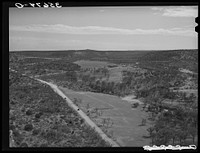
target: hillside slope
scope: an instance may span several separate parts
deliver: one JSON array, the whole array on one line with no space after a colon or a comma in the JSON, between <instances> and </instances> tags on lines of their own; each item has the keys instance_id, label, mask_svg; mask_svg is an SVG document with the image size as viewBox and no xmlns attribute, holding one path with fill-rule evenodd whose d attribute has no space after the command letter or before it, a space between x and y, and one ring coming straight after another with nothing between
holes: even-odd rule
<instances>
[{"instance_id":1,"label":"hillside slope","mask_svg":"<svg viewBox=\"0 0 200 153\"><path fill-rule=\"evenodd\" d=\"M109 146L94 130L89 128L86 124L83 119L80 118L76 112L71 109L63 99L59 96L49 87L27 77L21 75L21 74L10 71L9 74L9 121L10 139L10 143L12 147L107 147Z\"/></svg>"}]
</instances>

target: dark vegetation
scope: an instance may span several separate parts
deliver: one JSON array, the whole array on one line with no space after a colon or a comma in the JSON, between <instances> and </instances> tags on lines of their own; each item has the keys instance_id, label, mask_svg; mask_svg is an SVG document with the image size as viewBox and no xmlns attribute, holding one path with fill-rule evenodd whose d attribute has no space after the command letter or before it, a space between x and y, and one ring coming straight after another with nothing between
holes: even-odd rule
<instances>
[{"instance_id":1,"label":"dark vegetation","mask_svg":"<svg viewBox=\"0 0 200 153\"><path fill-rule=\"evenodd\" d=\"M176 73L171 73L175 76L164 77L170 74L168 73L154 73L154 75L150 77L146 77L144 78L140 77L139 82L141 81L141 83L137 83L135 93L138 98L143 97L145 103L144 110L149 112L149 120L153 121L154 125L148 129L153 145L184 145L197 144L197 116L198 112L197 103L198 103L197 99L197 95L193 94L188 95L187 97L186 93L180 92L173 92L170 87L181 86L181 83L184 83L185 78L180 75ZM169 82L178 78L179 82L177 83L175 82L176 85L171 85Z\"/></svg>"},{"instance_id":2,"label":"dark vegetation","mask_svg":"<svg viewBox=\"0 0 200 153\"><path fill-rule=\"evenodd\" d=\"M89 91L111 94L124 97L123 96L131 94L135 94L137 98L142 98L144 103L143 110L149 112L149 120L153 122L152 128L148 128L149 136L152 140L152 145L169 145L180 145L197 144L198 126L197 116L198 112L198 95L191 93L187 93L188 90L198 90L198 50L185 50L163 51L148 51L124 52L104 51L106 52L87 50L81 51L72 51L50 52L28 52L10 53L13 55L9 65L23 72L30 71L29 75L40 75L40 78L49 81L53 81L57 84L74 90ZM121 82L108 81L109 75L108 70L110 67L91 69L82 69L79 65L70 62L83 59L88 60L108 61L117 64L130 65L136 69L133 71L124 70L122 73L123 78ZM18 62L13 64L12 61L23 61L22 55L27 56L55 58L61 58L63 59L41 61L33 65L26 65L27 62ZM46 107L41 104L40 106L43 110L32 115L32 111L24 110L24 114L29 113L25 116L35 116L36 121L44 116L39 113L42 112L58 112L57 107L53 108ZM11 75L9 79L9 84L11 85L20 81L19 77L14 77ZM189 70L193 73L185 73L180 71L180 68ZM33 99L26 97L26 102L32 103ZM53 105L46 100L41 100L44 102ZM31 126L27 123L28 127L26 129L30 130ZM34 134L38 134L38 129L36 128ZM52 132L50 136L55 137L55 133ZM19 94L18 97L23 99L23 95ZM42 74L46 74L57 73L59 74L45 75ZM20 89L23 93L28 91ZM10 104L15 103L15 101L10 101ZM14 92L17 89L12 88ZM183 89L187 91L181 91L180 89ZM31 90L35 88L32 86ZM24 70L25 67L28 70ZM142 125L145 125L143 121ZM45 147L46 143L43 144Z\"/></svg>"},{"instance_id":3,"label":"dark vegetation","mask_svg":"<svg viewBox=\"0 0 200 153\"><path fill-rule=\"evenodd\" d=\"M40 83L28 77L22 75L18 72L14 72L10 70L9 73L9 120L10 142L11 147L110 147L94 130L89 128L80 116L68 106L64 99L59 96L48 86ZM16 68L18 63L17 64L18 57L16 57L16 61L10 60L10 63L14 65L15 61L16 63Z\"/></svg>"}]
</instances>

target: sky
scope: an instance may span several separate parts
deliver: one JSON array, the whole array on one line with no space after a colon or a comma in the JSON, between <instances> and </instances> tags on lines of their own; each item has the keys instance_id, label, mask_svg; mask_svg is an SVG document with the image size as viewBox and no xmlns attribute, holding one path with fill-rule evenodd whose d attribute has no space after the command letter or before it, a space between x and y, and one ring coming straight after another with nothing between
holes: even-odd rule
<instances>
[{"instance_id":1,"label":"sky","mask_svg":"<svg viewBox=\"0 0 200 153\"><path fill-rule=\"evenodd\" d=\"M75 50L84 49L107 50L162 50L185 49L198 49L198 36L195 30L196 22L195 24L195 19L198 15L198 6L144 6L146 7L138 6L128 6L126 7L73 7L51 8L31 8L29 7L20 9L16 8L9 8L9 51L44 50Z\"/></svg>"}]
</instances>

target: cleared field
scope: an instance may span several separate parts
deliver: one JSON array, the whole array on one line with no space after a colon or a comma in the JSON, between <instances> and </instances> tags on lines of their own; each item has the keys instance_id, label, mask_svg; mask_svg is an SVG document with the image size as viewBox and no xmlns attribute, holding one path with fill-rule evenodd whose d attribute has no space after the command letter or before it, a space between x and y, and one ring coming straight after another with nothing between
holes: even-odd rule
<instances>
[{"instance_id":1,"label":"cleared field","mask_svg":"<svg viewBox=\"0 0 200 153\"><path fill-rule=\"evenodd\" d=\"M108 68L110 76L109 79L110 82L114 81L112 82L121 82L122 80L122 71L126 70L130 71L134 71L134 68L127 66L128 67L117 66L119 67L109 68Z\"/></svg>"},{"instance_id":2,"label":"cleared field","mask_svg":"<svg viewBox=\"0 0 200 153\"><path fill-rule=\"evenodd\" d=\"M107 62L101 61L94 61L84 60L80 60L75 62L73 62L77 64L83 68L83 69L90 68L101 68L106 67L109 71L109 78L103 77L102 80L107 80L108 78L108 81L113 82L121 82L122 80L122 71L126 70L130 71L134 71L134 68L133 68L129 66L124 67L122 66ZM115 65L114 67L110 67L108 66L113 66L111 65Z\"/></svg>"},{"instance_id":3,"label":"cleared field","mask_svg":"<svg viewBox=\"0 0 200 153\"><path fill-rule=\"evenodd\" d=\"M151 125L150 124L147 120L147 122L145 126L140 126L141 124L142 119L143 119L147 118L148 114L145 112L141 111L141 105L137 108L133 109L131 108L131 104L123 100L119 97L105 94L89 92L76 92L65 88L59 87L70 99L74 100L74 98L82 99L81 100L81 101L78 105L83 111L87 111L87 108L89 104L89 109L92 109L97 108L97 109L102 111L102 115L98 117L94 118L91 119L98 123L96 124L101 123L101 122L103 118L108 118L112 120L113 122L113 126L108 131L113 133L113 138L122 146L127 146L134 147L138 146L150 145L150 140L149 138L145 138L142 136L148 136L147 128Z\"/></svg>"},{"instance_id":4,"label":"cleared field","mask_svg":"<svg viewBox=\"0 0 200 153\"><path fill-rule=\"evenodd\" d=\"M114 68L109 68L109 76L110 74L109 81L112 82L112 81L115 82L121 82L122 78L122 73L120 73L124 70L123 69L122 67L116 67Z\"/></svg>"},{"instance_id":5,"label":"cleared field","mask_svg":"<svg viewBox=\"0 0 200 153\"><path fill-rule=\"evenodd\" d=\"M110 63L102 61L92 61L84 60L80 60L73 63L80 65L82 68L101 68L106 67L112 63Z\"/></svg>"}]
</instances>

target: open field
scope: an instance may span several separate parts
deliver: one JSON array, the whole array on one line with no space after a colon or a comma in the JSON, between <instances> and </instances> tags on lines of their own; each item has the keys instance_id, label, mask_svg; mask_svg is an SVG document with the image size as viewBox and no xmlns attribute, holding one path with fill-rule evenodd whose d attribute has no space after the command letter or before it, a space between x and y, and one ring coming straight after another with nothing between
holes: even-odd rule
<instances>
[{"instance_id":1,"label":"open field","mask_svg":"<svg viewBox=\"0 0 200 153\"><path fill-rule=\"evenodd\" d=\"M89 106L89 109L93 109L97 108L97 109L102 111L102 115L96 118L93 118L96 122L100 124L103 118L108 118L112 120L113 121L113 125L109 130L109 132L112 132L114 137L121 146L130 146L134 147L139 146L149 145L151 139L142 137L144 136L148 136L147 128L151 125L148 123L144 126L140 126L142 119L147 117L147 113L143 111L141 111L141 106L137 107L139 108L132 109L129 103L116 96L109 95L105 94L89 92L75 92L66 88L59 87L72 101L75 97L77 99L81 99L81 103L79 104L78 104L82 110L86 112L87 111L86 107Z\"/></svg>"},{"instance_id":2,"label":"open field","mask_svg":"<svg viewBox=\"0 0 200 153\"><path fill-rule=\"evenodd\" d=\"M95 61L79 60L81 61L77 61L73 63L80 65L82 69L94 69L103 68L107 68L109 72L109 76L108 81L111 82L121 82L122 78L122 71L126 70L131 71L135 71L133 70L135 69L130 66L123 66L107 62L101 61ZM107 77L103 77L102 80L107 80ZM114 65L113 67L108 67L111 66Z\"/></svg>"},{"instance_id":3,"label":"open field","mask_svg":"<svg viewBox=\"0 0 200 153\"><path fill-rule=\"evenodd\" d=\"M110 63L102 61L90 61L84 60L80 60L73 63L80 65L78 66L81 66L81 68L84 68L82 69L87 68L101 68L106 67L112 63Z\"/></svg>"},{"instance_id":4,"label":"open field","mask_svg":"<svg viewBox=\"0 0 200 153\"><path fill-rule=\"evenodd\" d=\"M119 66L112 68L108 68L109 72L109 81L112 82L112 81L115 82L121 82L122 80L122 71L126 71L125 70L133 72L134 70L135 69L129 66L124 67L119 65Z\"/></svg>"}]
</instances>

